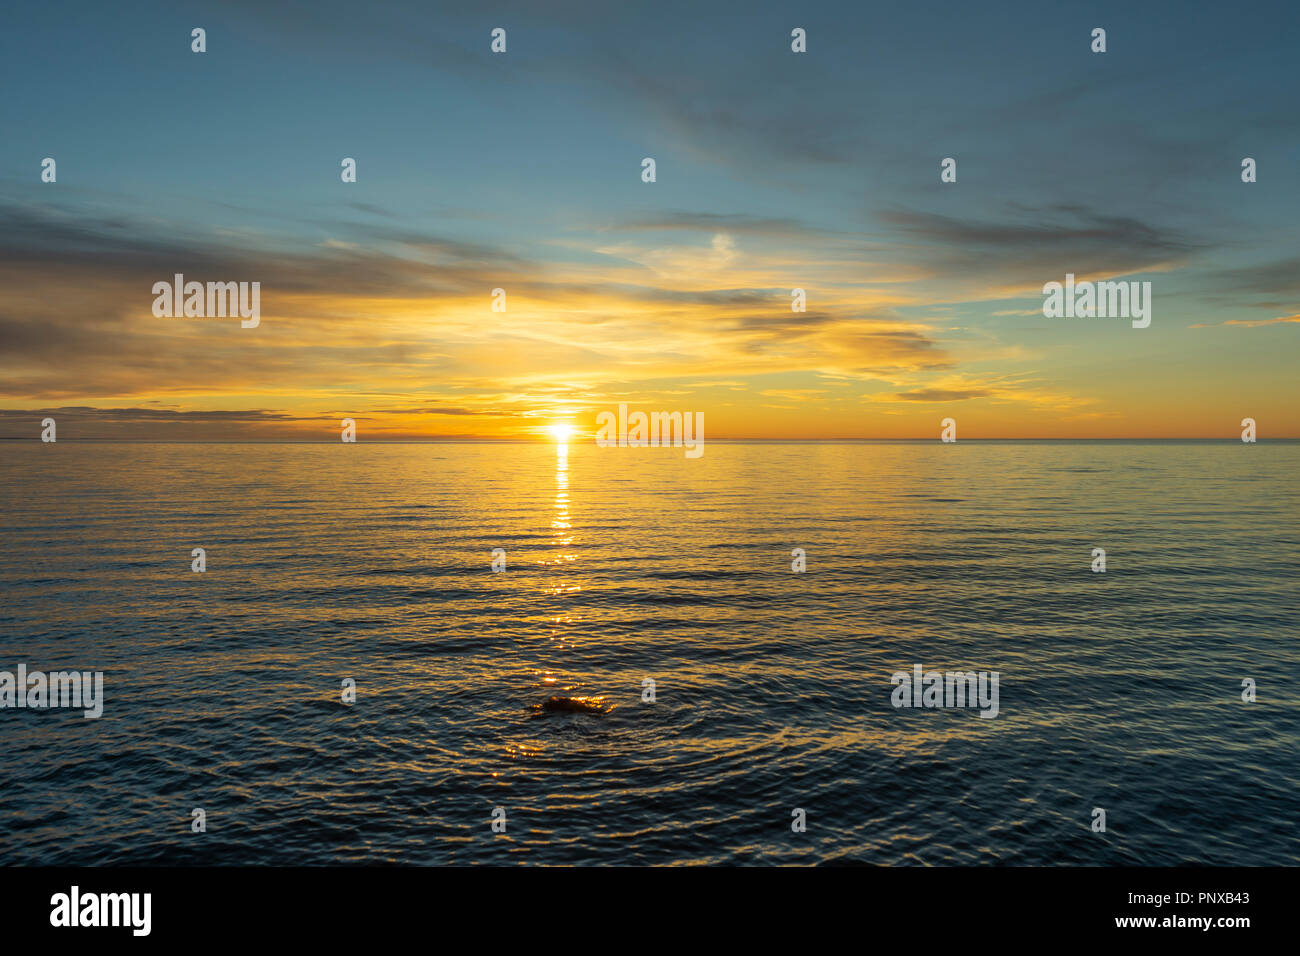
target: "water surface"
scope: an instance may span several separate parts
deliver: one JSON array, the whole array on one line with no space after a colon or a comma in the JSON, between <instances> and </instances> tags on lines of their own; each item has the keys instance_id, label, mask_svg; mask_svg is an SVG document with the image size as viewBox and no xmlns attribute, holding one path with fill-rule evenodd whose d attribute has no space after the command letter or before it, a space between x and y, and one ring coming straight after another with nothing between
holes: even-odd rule
<instances>
[{"instance_id":1,"label":"water surface","mask_svg":"<svg viewBox=\"0 0 1300 956\"><path fill-rule=\"evenodd\" d=\"M1300 709L1295 695L1300 614L1300 443L711 444L697 461L674 449L602 449L589 445L163 445L5 442L0 448L0 668L104 670L105 716L85 721L78 711L0 710L0 864L471 863L1298 864ZM914 665L1000 672L1000 712L894 709L890 674ZM532 706L552 694L603 695L617 707L606 716L537 713ZM357 704L339 703L343 678L356 680ZM207 549L207 572L191 572L191 548ZM206 810L208 832L190 833L192 808ZM1107 833L1090 831L1093 807L1107 809ZM1258 702L1241 702L1242 678L1258 681ZM791 572L791 549L806 549L808 572ZM1107 550L1107 573L1091 572L1092 548ZM506 809L507 833L490 831L492 808ZM808 832L791 832L791 809L807 811ZM506 549L507 571L491 573L492 549ZM656 703L642 703L643 679L656 681Z\"/></svg>"}]
</instances>

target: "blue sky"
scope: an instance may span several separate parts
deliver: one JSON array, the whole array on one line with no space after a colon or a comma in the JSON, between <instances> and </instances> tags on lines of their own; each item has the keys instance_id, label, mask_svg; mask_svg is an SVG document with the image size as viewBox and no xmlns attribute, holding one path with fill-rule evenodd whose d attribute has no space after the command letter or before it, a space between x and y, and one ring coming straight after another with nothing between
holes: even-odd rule
<instances>
[{"instance_id":1,"label":"blue sky","mask_svg":"<svg viewBox=\"0 0 1300 956\"><path fill-rule=\"evenodd\" d=\"M0 13L4 137L0 138L1 331L7 343L0 418L63 406L81 408L88 432L150 436L157 415L126 425L132 407L188 413L249 411L248 428L269 434L263 413L288 415L304 429L340 409L359 408L394 435L512 434L559 415L583 421L620 400L702 407L734 437L926 437L941 416L959 414L985 434L1219 434L1247 413L1300 437L1293 379L1300 268L1294 221L1300 185L1294 65L1300 16L1292 4L797 4L488 4L465 12L425 3L11 4ZM160 327L137 288L184 267L203 279L262 279L267 334L240 338L228 329ZM1151 329L1043 319L1039 286L1065 275L1152 280L1156 315ZM179 384L158 374L159 353L197 369L197 380ZM507 317L484 322L490 288L516 289ZM809 313L789 315L789 288L809 289ZM357 158L358 183L339 182L342 157ZM939 160L957 158L958 182L939 182ZM58 183L39 181L42 157L58 159ZM1258 160L1259 182L1240 182L1241 157ZM488 51L493 27L507 29L508 53ZM790 52L791 28L807 29L808 53ZM190 52L192 27L207 29L207 53ZM1090 52L1090 31L1107 29L1107 53ZM640 182L643 156L657 159L657 182Z\"/></svg>"}]
</instances>

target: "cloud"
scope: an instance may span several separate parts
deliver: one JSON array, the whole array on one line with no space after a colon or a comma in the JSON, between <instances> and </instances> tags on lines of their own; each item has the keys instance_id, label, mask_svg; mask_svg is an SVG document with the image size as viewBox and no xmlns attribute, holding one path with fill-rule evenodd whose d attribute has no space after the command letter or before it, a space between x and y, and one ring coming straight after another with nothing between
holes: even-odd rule
<instances>
[{"instance_id":1,"label":"cloud","mask_svg":"<svg viewBox=\"0 0 1300 956\"><path fill-rule=\"evenodd\" d=\"M1247 293L1255 295L1300 295L1300 255L1253 266L1240 267L1216 271L1213 277L1216 290L1228 293Z\"/></svg>"},{"instance_id":2,"label":"cloud","mask_svg":"<svg viewBox=\"0 0 1300 956\"><path fill-rule=\"evenodd\" d=\"M895 314L901 296L864 289L859 269L817 261L799 262L749 250L729 230L703 231L697 243L649 247L626 243L620 259L594 260L564 249L558 259L530 260L488 243L455 240L385 223L337 223L325 243L266 235L169 232L165 223L75 216L63 208L0 202L0 395L25 404L144 407L142 413L103 412L95 420L104 424L220 423L260 428L314 422L341 405L393 424L423 416L459 419L490 435L531 416L686 379L784 374L811 370L848 379L865 375L950 367L952 359L921 325ZM256 330L241 330L237 322L156 318L151 314L153 282L170 280L175 271L197 280L261 281L262 323ZM814 278L816 309L792 313L788 289L721 284L771 279L784 268ZM490 289L507 288L508 312L489 311ZM432 376L444 392L435 403L421 400ZM253 408L243 417L231 408L230 396ZM170 413L146 406L161 399L177 408ZM294 409L287 419L263 412L275 407Z\"/></svg>"},{"instance_id":3,"label":"cloud","mask_svg":"<svg viewBox=\"0 0 1300 956\"><path fill-rule=\"evenodd\" d=\"M1277 317L1269 319L1253 320L1226 320L1220 323L1204 323L1194 324L1189 328L1204 328L1230 326L1257 327L1280 324L1295 324L1300 323L1300 314Z\"/></svg>"},{"instance_id":4,"label":"cloud","mask_svg":"<svg viewBox=\"0 0 1300 956\"><path fill-rule=\"evenodd\" d=\"M1014 404L1058 412L1071 412L1095 404L1096 400L1090 397L1071 394L1056 388L1046 387L1032 376L1007 374L983 377L953 374L928 383L889 394L866 395L863 400L884 405L897 404L939 404L983 400L991 404Z\"/></svg>"},{"instance_id":5,"label":"cloud","mask_svg":"<svg viewBox=\"0 0 1300 956\"><path fill-rule=\"evenodd\" d=\"M259 409L225 410L177 410L145 407L101 408L90 406L60 406L34 409L0 409L0 419L13 420L25 420L47 416L71 418L93 418L99 420L129 422L158 421L196 422L286 422L322 420L322 416L301 416L282 411Z\"/></svg>"},{"instance_id":6,"label":"cloud","mask_svg":"<svg viewBox=\"0 0 1300 956\"><path fill-rule=\"evenodd\" d=\"M893 396L894 400L909 402L946 402L959 401L988 396L990 392L984 389L968 389L964 390L933 388L926 388L911 391L898 393Z\"/></svg>"},{"instance_id":7,"label":"cloud","mask_svg":"<svg viewBox=\"0 0 1300 956\"><path fill-rule=\"evenodd\" d=\"M740 235L776 238L813 237L820 239L837 234L791 218L768 218L749 215L683 211L678 210L640 216L627 216L596 227L608 231L645 232L692 231L706 233L723 232Z\"/></svg>"},{"instance_id":8,"label":"cloud","mask_svg":"<svg viewBox=\"0 0 1300 956\"><path fill-rule=\"evenodd\" d=\"M1080 281L1172 268L1209 245L1201 240L1174 229L1159 228L1133 217L1098 214L1076 205L1059 205L1039 208L1017 207L1015 217L1004 220L965 218L907 209L888 209L878 213L880 219L913 241L908 254L922 257L930 264L929 278L964 288L967 294L978 294L988 298L1041 290L1043 283L1073 273Z\"/></svg>"}]
</instances>

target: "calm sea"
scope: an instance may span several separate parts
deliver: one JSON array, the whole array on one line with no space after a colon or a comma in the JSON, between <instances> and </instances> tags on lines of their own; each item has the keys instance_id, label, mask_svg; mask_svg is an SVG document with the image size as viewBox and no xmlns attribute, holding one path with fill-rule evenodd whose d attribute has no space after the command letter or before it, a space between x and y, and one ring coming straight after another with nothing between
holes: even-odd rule
<instances>
[{"instance_id":1,"label":"calm sea","mask_svg":"<svg viewBox=\"0 0 1300 956\"><path fill-rule=\"evenodd\" d=\"M5 442L0 448L0 670L103 670L106 696L101 720L67 710L0 709L0 864L473 863L1300 864L1300 654L1300 443L711 444L697 461L674 449L602 449L589 445L356 444L166 445ZM971 709L894 709L890 675L924 668L999 672L999 715L987 720ZM558 695L604 695L610 714L539 713L533 705ZM191 572L192 548L206 549L206 573ZM807 572L791 572L793 548L805 549ZM1092 572L1093 548L1106 549L1106 573ZM190 832L193 809L205 811L207 832ZM1106 833L1092 832L1093 808L1106 810ZM346 679L356 680L356 704L339 700ZM506 550L506 571L490 570L494 548ZM493 809L505 810L506 833L492 832ZM1257 682L1257 701L1242 702L1245 678ZM807 832L792 831L794 810L806 812ZM642 702L645 679L655 681L655 703Z\"/></svg>"}]
</instances>

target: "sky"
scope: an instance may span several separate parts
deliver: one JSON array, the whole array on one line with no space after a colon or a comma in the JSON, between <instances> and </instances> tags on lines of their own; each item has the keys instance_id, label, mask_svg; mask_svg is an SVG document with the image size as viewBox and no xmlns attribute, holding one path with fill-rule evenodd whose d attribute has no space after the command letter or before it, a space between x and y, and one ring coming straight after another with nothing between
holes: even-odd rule
<instances>
[{"instance_id":1,"label":"sky","mask_svg":"<svg viewBox=\"0 0 1300 956\"><path fill-rule=\"evenodd\" d=\"M0 9L0 436L39 438L41 417L56 417L60 439L336 440L343 417L357 421L358 440L537 437L558 421L593 434L597 413L618 408L704 413L708 439L936 438L950 416L961 438L1238 437L1243 417L1255 418L1261 438L1300 437L1296 344L1300 329L1300 133L1294 72L1300 11L1294 4L1116 3L496 3L451 6L423 2L23 3ZM1142 330L1121 318L1044 318L1042 286L1076 278L1151 282L1152 323ZM260 281L261 321L155 317L153 285L178 273L193 281ZM1258 182L1242 183L1242 158L1256 159ZM957 159L957 182L939 181L945 157ZM807 53L791 52L793 28L807 30ZM342 158L356 159L357 182L341 182ZM1107 52L1091 52L1093 27L1106 29ZM192 28L205 28L207 52L191 52ZM495 27L506 29L506 53L489 49ZM57 160L56 182L41 181L43 158ZM642 158L655 158L656 182L642 182ZM806 290L807 311L791 311L793 288ZM505 289L505 312L491 311L496 288Z\"/></svg>"}]
</instances>

